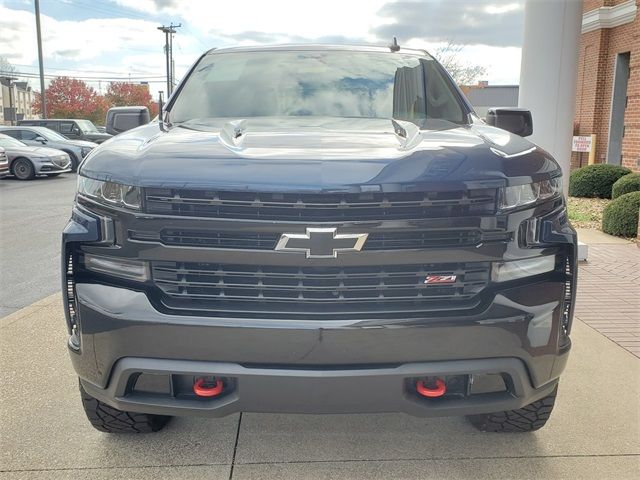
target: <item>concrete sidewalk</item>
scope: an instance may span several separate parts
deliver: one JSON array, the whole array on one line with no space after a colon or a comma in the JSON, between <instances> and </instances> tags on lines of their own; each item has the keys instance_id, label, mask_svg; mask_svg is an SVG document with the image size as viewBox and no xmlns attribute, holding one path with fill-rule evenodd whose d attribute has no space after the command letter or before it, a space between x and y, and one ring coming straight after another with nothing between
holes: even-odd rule
<instances>
[{"instance_id":1,"label":"concrete sidewalk","mask_svg":"<svg viewBox=\"0 0 640 480\"><path fill-rule=\"evenodd\" d=\"M590 326L640 358L640 249L635 243L594 230L578 229L578 238L589 245L588 262L580 262L578 274L578 291L575 315Z\"/></svg>"},{"instance_id":2,"label":"concrete sidewalk","mask_svg":"<svg viewBox=\"0 0 640 480\"><path fill-rule=\"evenodd\" d=\"M243 414L220 419L175 419L164 432L143 436L110 436L91 429L81 409L76 380L65 347L66 335L60 299L55 295L0 320L0 479L246 479L261 478L394 479L398 478L477 479L519 478L616 479L635 478L640 468L640 359L577 320L572 334L574 348L561 384L554 414L545 429L533 434L485 434L477 432L462 418L422 419L399 414L314 416Z\"/></svg>"}]
</instances>

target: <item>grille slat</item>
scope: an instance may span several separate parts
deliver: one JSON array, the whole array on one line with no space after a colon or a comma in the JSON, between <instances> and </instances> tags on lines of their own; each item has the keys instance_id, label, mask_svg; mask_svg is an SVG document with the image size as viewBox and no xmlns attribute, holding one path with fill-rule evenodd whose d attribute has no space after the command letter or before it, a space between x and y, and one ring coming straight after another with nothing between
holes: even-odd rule
<instances>
[{"instance_id":1,"label":"grille slat","mask_svg":"<svg viewBox=\"0 0 640 480\"><path fill-rule=\"evenodd\" d=\"M391 232L376 232L370 233L362 250L389 250L460 247L473 246L485 241L503 241L508 239L508 232L490 232L492 237L485 240L485 235L479 230L466 230L427 230ZM134 240L147 241L155 241L160 240L163 244L171 246L184 246L206 248L218 248L264 250L273 250L281 234L277 233L261 233L249 232L245 233L186 229L163 229L159 237L151 238L146 236L144 232L130 232L130 238Z\"/></svg>"},{"instance_id":2,"label":"grille slat","mask_svg":"<svg viewBox=\"0 0 640 480\"><path fill-rule=\"evenodd\" d=\"M458 301L472 299L486 286L489 276L489 267L488 263L476 264L421 265L353 267L296 267L231 265L194 262L185 263L169 262L153 262L152 269L154 282L167 296L178 299L221 301L283 302L314 303L332 302L334 306L347 303L396 302L412 302L415 308L415 303L447 300ZM457 275L456 281L450 284L424 284L427 275Z\"/></svg>"},{"instance_id":3,"label":"grille slat","mask_svg":"<svg viewBox=\"0 0 640 480\"><path fill-rule=\"evenodd\" d=\"M312 194L238 192L183 189L147 188L145 192L145 206L147 213L170 215L257 220L306 221L372 220L426 218L441 218L454 216L489 215L494 213L496 204L496 189L485 189L438 192L410 192L338 193Z\"/></svg>"}]
</instances>

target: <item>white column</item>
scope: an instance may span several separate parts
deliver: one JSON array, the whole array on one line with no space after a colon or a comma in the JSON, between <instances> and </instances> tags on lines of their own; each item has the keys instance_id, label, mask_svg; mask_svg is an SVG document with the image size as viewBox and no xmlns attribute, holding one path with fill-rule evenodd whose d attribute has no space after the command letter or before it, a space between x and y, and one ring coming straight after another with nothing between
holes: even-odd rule
<instances>
[{"instance_id":1,"label":"white column","mask_svg":"<svg viewBox=\"0 0 640 480\"><path fill-rule=\"evenodd\" d=\"M568 188L568 177L570 169L571 143L573 128L579 47L582 19L582 0L526 0L525 9L524 39L522 51L519 97L518 106L531 110L533 117L533 130L532 141L551 153L563 169L565 194Z\"/></svg>"}]
</instances>

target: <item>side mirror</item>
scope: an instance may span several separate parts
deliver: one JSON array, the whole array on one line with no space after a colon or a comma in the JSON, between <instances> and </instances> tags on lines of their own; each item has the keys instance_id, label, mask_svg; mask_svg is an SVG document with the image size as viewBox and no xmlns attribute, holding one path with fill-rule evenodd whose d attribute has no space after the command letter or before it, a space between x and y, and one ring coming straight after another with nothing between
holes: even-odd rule
<instances>
[{"instance_id":1,"label":"side mirror","mask_svg":"<svg viewBox=\"0 0 640 480\"><path fill-rule=\"evenodd\" d=\"M113 107L107 112L106 121L106 132L112 135L116 135L123 132L146 124L150 122L150 115L147 107L139 106L133 106L131 107Z\"/></svg>"},{"instance_id":2,"label":"side mirror","mask_svg":"<svg viewBox=\"0 0 640 480\"><path fill-rule=\"evenodd\" d=\"M533 132L533 125L531 111L519 108L497 107L489 108L486 117L487 124L497 127L523 137L530 136Z\"/></svg>"},{"instance_id":3,"label":"side mirror","mask_svg":"<svg viewBox=\"0 0 640 480\"><path fill-rule=\"evenodd\" d=\"M36 136L34 140L40 142L42 144L46 144L47 142L47 141L44 137L40 136Z\"/></svg>"}]
</instances>

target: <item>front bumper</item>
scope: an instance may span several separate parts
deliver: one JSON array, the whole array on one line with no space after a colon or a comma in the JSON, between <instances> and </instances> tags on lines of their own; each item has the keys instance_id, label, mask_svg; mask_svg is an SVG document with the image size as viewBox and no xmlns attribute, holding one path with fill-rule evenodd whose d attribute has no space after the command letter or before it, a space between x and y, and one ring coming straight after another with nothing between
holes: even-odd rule
<instances>
[{"instance_id":1,"label":"front bumper","mask_svg":"<svg viewBox=\"0 0 640 480\"><path fill-rule=\"evenodd\" d=\"M72 170L72 165L69 159L64 162L44 160L39 162L34 162L35 171L36 175L40 175L64 173L71 172Z\"/></svg>"},{"instance_id":2,"label":"front bumper","mask_svg":"<svg viewBox=\"0 0 640 480\"><path fill-rule=\"evenodd\" d=\"M92 396L120 410L175 416L207 416L218 417L237 412L286 413L369 413L402 412L416 416L450 416L493 412L520 408L550 394L558 383L556 378L537 388L531 386L523 362L513 358L470 360L404 364L396 367L380 368L359 368L330 370L247 367L232 363L168 360L128 357L118 361L112 373L112 379L105 389L81 380L84 389ZM428 399L417 395L411 387L410 379L428 376L444 377L460 375L501 375L510 379L509 391L473 394L467 397ZM130 385L139 374L159 376L197 377L213 374L233 379L232 385L219 397L210 399L176 393L170 390L165 394L131 390Z\"/></svg>"},{"instance_id":3,"label":"front bumper","mask_svg":"<svg viewBox=\"0 0 640 480\"><path fill-rule=\"evenodd\" d=\"M567 360L570 346L567 338L559 347L561 306L557 299L564 286L557 282L542 282L535 286L537 305L515 303L531 297L532 285L503 292L487 311L474 316L417 320L300 322L250 319L246 320L161 314L152 307L144 293L105 285L80 283L76 287L80 325L80 348L70 348L72 362L87 393L119 409L170 415L199 415L220 416L239 411L317 413L380 412L399 411L421 416L458 415L496 411L523 406L549 394L554 388ZM461 398L429 400L417 397L407 383L413 377L499 374L505 381L506 391ZM190 382L202 375L232 378L232 387L227 395L211 400L185 395L189 388L174 390L176 383ZM168 375L173 386L162 395L137 393L132 387L139 374Z\"/></svg>"}]
</instances>

